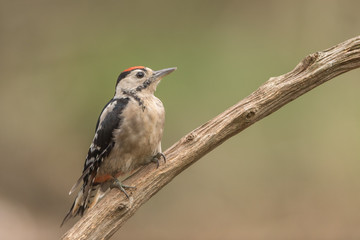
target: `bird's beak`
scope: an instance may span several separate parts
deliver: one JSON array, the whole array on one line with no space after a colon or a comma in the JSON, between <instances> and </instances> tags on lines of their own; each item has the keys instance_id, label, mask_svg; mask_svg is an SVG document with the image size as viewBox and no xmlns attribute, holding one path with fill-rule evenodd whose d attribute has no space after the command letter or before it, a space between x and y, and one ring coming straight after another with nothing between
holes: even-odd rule
<instances>
[{"instance_id":1,"label":"bird's beak","mask_svg":"<svg viewBox=\"0 0 360 240\"><path fill-rule=\"evenodd\" d=\"M166 76L177 69L178 68L174 67L172 68L168 68L160 70L154 71L153 76L156 79L160 79L164 77L165 76Z\"/></svg>"}]
</instances>

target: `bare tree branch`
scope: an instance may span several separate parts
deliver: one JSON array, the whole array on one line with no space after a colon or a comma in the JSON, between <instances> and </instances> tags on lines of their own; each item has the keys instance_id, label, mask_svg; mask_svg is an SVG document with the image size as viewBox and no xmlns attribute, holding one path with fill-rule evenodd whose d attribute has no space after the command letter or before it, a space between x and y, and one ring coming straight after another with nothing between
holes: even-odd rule
<instances>
[{"instance_id":1,"label":"bare tree branch","mask_svg":"<svg viewBox=\"0 0 360 240\"><path fill-rule=\"evenodd\" d=\"M341 74L356 68L360 67L360 35L330 48L324 51L311 54L303 60L290 72L278 77L271 78L250 95L211 120L191 132L182 138L165 152L167 163L161 164L157 170L155 164L149 164L124 182L129 185L138 187L132 193L129 201L119 190L114 189L110 192L92 209L79 220L62 238L67 239L108 239L136 212L138 208L181 172L203 156L231 137L263 118L274 112L286 104L323 83Z\"/></svg>"}]
</instances>

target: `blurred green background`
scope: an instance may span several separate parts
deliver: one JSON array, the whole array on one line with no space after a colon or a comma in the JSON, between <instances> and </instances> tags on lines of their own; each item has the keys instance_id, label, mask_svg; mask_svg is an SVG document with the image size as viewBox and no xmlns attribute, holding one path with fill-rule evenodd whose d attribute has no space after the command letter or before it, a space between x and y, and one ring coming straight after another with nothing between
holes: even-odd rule
<instances>
[{"instance_id":1,"label":"blurred green background","mask_svg":"<svg viewBox=\"0 0 360 240\"><path fill-rule=\"evenodd\" d=\"M84 159L93 136L96 120L104 104L112 97L117 76L123 69L136 65L143 65L155 69L177 66L178 70L161 82L156 94L163 102L167 111L163 147L167 148L184 135L248 95L269 78L288 72L309 53L325 49L360 34L360 2L355 0L275 1L157 1L48 1L42 0L22 1L0 0L0 147L1 157L0 180L0 239L57 239L76 221L71 221L60 229L59 224L73 202L74 196L68 196L68 191L81 173ZM146 204L114 235L114 239L360 239L360 144L359 69L338 77L308 93L224 143L177 177Z\"/></svg>"}]
</instances>

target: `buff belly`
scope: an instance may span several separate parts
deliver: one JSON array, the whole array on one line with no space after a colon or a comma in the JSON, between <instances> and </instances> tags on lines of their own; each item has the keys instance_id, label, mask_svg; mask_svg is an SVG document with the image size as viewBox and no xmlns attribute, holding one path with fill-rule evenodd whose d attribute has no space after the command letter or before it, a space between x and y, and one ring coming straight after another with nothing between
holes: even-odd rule
<instances>
[{"instance_id":1,"label":"buff belly","mask_svg":"<svg viewBox=\"0 0 360 240\"><path fill-rule=\"evenodd\" d=\"M123 114L126 118L122 119L119 127L114 135L118 137L114 138L115 144L108 157L105 158L99 169L98 176L109 175L122 178L129 175L134 170L140 166L150 162L155 155L159 152L161 152L161 141L164 123L164 109L160 100L153 96L148 98L145 97L144 107L140 106L137 101L130 101L125 109L124 108Z\"/></svg>"}]
</instances>

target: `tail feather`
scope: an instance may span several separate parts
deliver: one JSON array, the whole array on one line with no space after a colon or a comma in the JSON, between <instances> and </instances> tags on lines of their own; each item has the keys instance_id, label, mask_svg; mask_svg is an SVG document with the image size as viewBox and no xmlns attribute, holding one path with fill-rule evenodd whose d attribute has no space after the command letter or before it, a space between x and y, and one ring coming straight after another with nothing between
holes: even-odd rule
<instances>
[{"instance_id":1,"label":"tail feather","mask_svg":"<svg viewBox=\"0 0 360 240\"><path fill-rule=\"evenodd\" d=\"M93 207L99 200L104 194L105 193L102 193L100 185L93 185L89 190L88 195L87 193L85 198L83 188L80 190L74 202L66 216L64 218L60 226L61 227L67 221L72 218L77 216L78 215L83 216L84 212L89 208Z\"/></svg>"},{"instance_id":2,"label":"tail feather","mask_svg":"<svg viewBox=\"0 0 360 240\"><path fill-rule=\"evenodd\" d=\"M60 226L61 228L66 221L67 221L72 217L73 217L71 213L72 213L72 210L74 207L75 202L74 202L71 208L70 209L70 210L64 218Z\"/></svg>"},{"instance_id":3,"label":"tail feather","mask_svg":"<svg viewBox=\"0 0 360 240\"><path fill-rule=\"evenodd\" d=\"M69 190L69 195L71 195L76 189L81 182L83 178L83 174L72 187L70 191Z\"/></svg>"}]
</instances>

